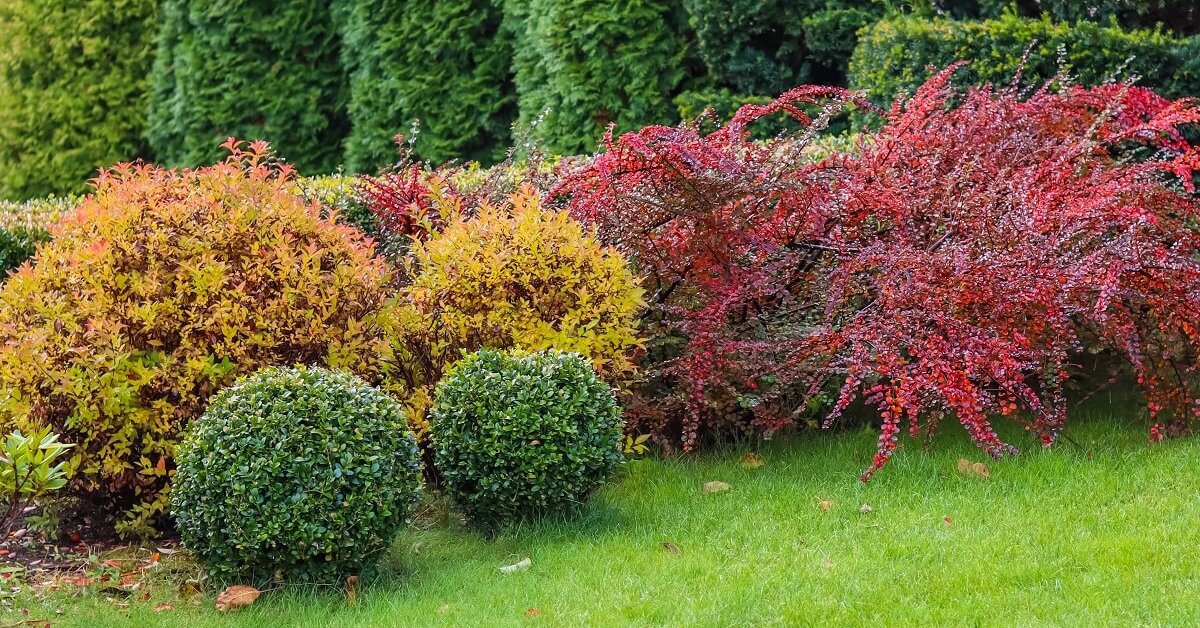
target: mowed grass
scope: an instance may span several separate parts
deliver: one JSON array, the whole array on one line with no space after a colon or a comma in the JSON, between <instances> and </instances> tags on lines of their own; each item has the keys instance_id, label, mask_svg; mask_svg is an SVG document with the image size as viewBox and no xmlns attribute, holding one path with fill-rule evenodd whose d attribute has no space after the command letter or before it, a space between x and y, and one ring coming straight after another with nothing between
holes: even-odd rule
<instances>
[{"instance_id":1,"label":"mowed grass","mask_svg":"<svg viewBox=\"0 0 1200 628\"><path fill-rule=\"evenodd\" d=\"M1200 622L1200 490L1200 439L1181 439L1151 445L1132 405L1095 398L1073 416L1068 441L1046 451L1020 431L1004 434L1026 450L1020 457L989 463L990 478L967 476L955 470L958 458L985 461L956 425L944 423L944 435L928 450L910 439L871 484L857 481L875 448L874 432L808 434L755 446L766 465L750 470L739 462L749 446L671 461L645 460L628 464L618 482L600 494L579 518L512 528L493 540L450 525L406 532L397 540L384 575L362 587L353 606L340 593L290 589L268 592L252 608L226 616L212 609L212 592L199 605L178 600L173 586L162 584L151 599L119 609L100 592L21 600L35 618L49 618L57 625L313 626L738 625L1193 625ZM705 496L701 486L712 479L730 483L730 491ZM504 576L496 568L529 557L530 569ZM153 606L166 601L176 608L156 613ZM818 506L823 499L833 504L827 513Z\"/></svg>"}]
</instances>

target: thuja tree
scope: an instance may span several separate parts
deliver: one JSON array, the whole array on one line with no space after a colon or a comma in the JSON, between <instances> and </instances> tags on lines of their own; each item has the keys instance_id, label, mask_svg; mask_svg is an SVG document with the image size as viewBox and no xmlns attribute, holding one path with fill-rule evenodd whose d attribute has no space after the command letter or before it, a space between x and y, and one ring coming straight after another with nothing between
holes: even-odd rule
<instances>
[{"instance_id":1,"label":"thuja tree","mask_svg":"<svg viewBox=\"0 0 1200 628\"><path fill-rule=\"evenodd\" d=\"M320 0L302 0L276 3L247 0L165 0L162 5L159 44L154 66L148 136L157 159L167 165L190 166L212 163L222 157L221 143L230 136L267 140L286 159L306 173L333 171L341 161L341 144L348 126L345 119L346 79L340 61L340 40L334 18L335 4Z\"/></svg>"},{"instance_id":2,"label":"thuja tree","mask_svg":"<svg viewBox=\"0 0 1200 628\"><path fill-rule=\"evenodd\" d=\"M726 127L706 136L690 128L655 127L608 142L606 152L565 178L555 193L573 214L597 226L601 238L627 251L648 276L647 287L658 306L657 333L669 341L648 352L650 379L631 409L634 429L657 434L661 441L694 448L704 433L732 429L768 435L806 416L832 421L856 399L876 408L883 423L878 452L864 479L887 462L905 425L913 435L930 434L944 417L958 420L986 453L999 457L1016 451L992 430L991 418L1000 414L1017 421L1049 446L1061 432L1066 416L1065 383L1080 374L1073 365L1082 351L1106 351L1123 358L1143 393L1155 436L1186 432L1200 416L1200 204L1188 192L1200 159L1177 129L1200 121L1200 112L1191 101L1168 101L1145 89L1117 85L1036 92L1027 98L1013 89L954 90L945 71L886 113L882 130L861 142L855 154L805 162L799 155L810 134L802 132L766 143L748 142L746 124L783 109L808 122L797 105L823 98L847 99L846 93L810 87L790 92L771 105L744 107ZM1154 158L1136 161L1113 157L1145 144Z\"/></svg>"},{"instance_id":3,"label":"thuja tree","mask_svg":"<svg viewBox=\"0 0 1200 628\"><path fill-rule=\"evenodd\" d=\"M521 123L527 127L540 119L533 133L551 153L574 154L593 151L610 122L625 131L649 124L669 122L676 118L670 101L685 77L684 14L673 0L615 0L607 3L588 0L505 0L505 25L515 44L513 60Z\"/></svg>"},{"instance_id":4,"label":"thuja tree","mask_svg":"<svg viewBox=\"0 0 1200 628\"><path fill-rule=\"evenodd\" d=\"M510 39L497 35L503 18L498 0L459 0L434 2L378 0L346 0L343 59L350 76L349 115L352 127L345 148L346 167L356 171L372 171L397 160L396 134L406 133L416 119L421 125L412 147L417 157L438 163L453 159L477 160L488 164L501 160L510 142L510 128L516 116L515 97L510 74L512 50Z\"/></svg>"},{"instance_id":5,"label":"thuja tree","mask_svg":"<svg viewBox=\"0 0 1200 628\"><path fill-rule=\"evenodd\" d=\"M84 191L87 181L99 168L145 155L142 139L148 86L146 79L152 60L156 2L152 0L72 0L10 0L0 3L0 115L0 198L19 199Z\"/></svg>"}]
</instances>

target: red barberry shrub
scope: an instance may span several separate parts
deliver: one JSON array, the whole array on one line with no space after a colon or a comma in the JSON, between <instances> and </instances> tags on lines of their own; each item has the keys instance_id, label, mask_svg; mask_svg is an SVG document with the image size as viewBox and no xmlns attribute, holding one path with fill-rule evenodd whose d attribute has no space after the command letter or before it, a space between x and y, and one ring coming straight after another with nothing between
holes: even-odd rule
<instances>
[{"instance_id":1,"label":"red barberry shrub","mask_svg":"<svg viewBox=\"0 0 1200 628\"><path fill-rule=\"evenodd\" d=\"M692 449L704 428L734 428L769 435L817 407L824 394L834 392L828 424L858 398L877 408L884 422L878 452L864 479L888 461L904 422L915 436L933 429L941 416L954 415L983 449L995 457L1016 452L991 429L991 415L1014 417L1049 446L1061 430L1066 415L1064 382L1080 373L1073 363L1085 349L1113 351L1123 357L1137 378L1154 421L1185 425L1200 415L1197 349L1200 345L1200 205L1165 174L1170 171L1189 185L1197 155L1180 139L1179 126L1200 121L1193 101L1165 101L1144 90L1123 86L1036 92L1025 99L1012 89L979 88L961 94L950 85L951 67L886 113L883 129L861 142L857 154L807 163L794 157L806 133L758 144L747 141L744 126L762 115L815 96L845 101L847 94L808 88L787 94L770 107L744 107L726 127L703 138L689 129L649 128L608 143L606 153L564 177L554 193L572 214L597 226L600 237L625 249L646 277L663 346L646 354L652 376L631 407L631 425ZM1133 144L1154 151L1146 160L1115 159Z\"/></svg>"}]
</instances>

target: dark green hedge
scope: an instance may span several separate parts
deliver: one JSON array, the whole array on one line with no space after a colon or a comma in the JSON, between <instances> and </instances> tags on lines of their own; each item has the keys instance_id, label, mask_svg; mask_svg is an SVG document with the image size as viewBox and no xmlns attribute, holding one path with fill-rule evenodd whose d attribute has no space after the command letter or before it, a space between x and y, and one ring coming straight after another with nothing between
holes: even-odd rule
<instances>
[{"instance_id":1,"label":"dark green hedge","mask_svg":"<svg viewBox=\"0 0 1200 628\"><path fill-rule=\"evenodd\" d=\"M420 119L420 131L415 144L416 157L438 163L453 159L477 160L487 164L503 159L516 113L510 66L512 57L511 40L497 36L503 19L497 0L440 0L436 2L399 2L388 0L345 0L348 6L344 34L344 62L350 75L349 115L352 129L346 143L346 166L353 171L372 171L397 160L397 147L392 138L399 133L407 134L414 119Z\"/></svg>"},{"instance_id":2,"label":"dark green hedge","mask_svg":"<svg viewBox=\"0 0 1200 628\"><path fill-rule=\"evenodd\" d=\"M213 162L224 154L219 145L228 137L269 140L279 154L306 173L331 172L342 162L342 144L346 131L346 77L340 61L340 37L329 0L290 0L284 3L259 0L163 0L158 52L155 62L148 135L157 160L167 165L194 166Z\"/></svg>"},{"instance_id":3,"label":"dark green hedge","mask_svg":"<svg viewBox=\"0 0 1200 628\"><path fill-rule=\"evenodd\" d=\"M1076 83L1088 85L1140 75L1140 83L1174 97L1200 95L1200 81L1196 80L1200 67L1194 51L1200 50L1194 39L1173 37L1158 31L1127 31L1114 26L1083 22L1072 25L1052 22L1048 18L1025 19L1010 15L999 19L980 22L904 18L881 21L863 32L850 63L850 87L864 89L881 104L890 101L900 90L912 90L926 79L929 67L940 69L958 60L971 61L964 83L1010 83L1028 46L1036 41L1023 75L1024 82L1032 84L1051 78L1059 68L1060 49L1066 52L1063 58Z\"/></svg>"},{"instance_id":4,"label":"dark green hedge","mask_svg":"<svg viewBox=\"0 0 1200 628\"><path fill-rule=\"evenodd\" d=\"M691 27L695 32L699 54L706 69L706 80L712 87L729 89L736 93L758 96L773 96L798 85L807 83L844 84L847 63L854 47L856 31L878 20L887 8L882 3L866 0L685 0Z\"/></svg>"},{"instance_id":5,"label":"dark green hedge","mask_svg":"<svg viewBox=\"0 0 1200 628\"><path fill-rule=\"evenodd\" d=\"M684 13L674 0L613 0L605 3L592 0L505 0L505 28L513 39L515 80L522 126L528 126L548 108L552 110L536 128L533 135L547 151L562 154L576 154L594 151L608 123L615 122L619 131L629 131L648 124L673 123L677 118L671 100L689 72Z\"/></svg>"},{"instance_id":6,"label":"dark green hedge","mask_svg":"<svg viewBox=\"0 0 1200 628\"><path fill-rule=\"evenodd\" d=\"M0 0L0 198L19 200L47 195L82 192L98 168L145 155L141 137L145 118L148 73L152 62L156 1L150 0Z\"/></svg>"}]
</instances>

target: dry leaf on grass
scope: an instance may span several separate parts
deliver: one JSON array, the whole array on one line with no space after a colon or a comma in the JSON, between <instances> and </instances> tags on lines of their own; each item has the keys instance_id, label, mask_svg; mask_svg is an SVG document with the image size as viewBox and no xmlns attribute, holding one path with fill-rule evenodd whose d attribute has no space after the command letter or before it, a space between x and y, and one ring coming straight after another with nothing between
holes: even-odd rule
<instances>
[{"instance_id":1,"label":"dry leaf on grass","mask_svg":"<svg viewBox=\"0 0 1200 628\"><path fill-rule=\"evenodd\" d=\"M704 494L711 494L730 490L732 488L730 484L720 481L709 481L704 484L702 489Z\"/></svg>"},{"instance_id":2,"label":"dry leaf on grass","mask_svg":"<svg viewBox=\"0 0 1200 628\"><path fill-rule=\"evenodd\" d=\"M829 512L833 505L832 501L828 500L822 500L817 504L821 511L825 512Z\"/></svg>"},{"instance_id":3,"label":"dry leaf on grass","mask_svg":"<svg viewBox=\"0 0 1200 628\"><path fill-rule=\"evenodd\" d=\"M682 553L681 548L677 545L671 542L663 542L662 545L666 550L672 554L677 555L681 555Z\"/></svg>"},{"instance_id":4,"label":"dry leaf on grass","mask_svg":"<svg viewBox=\"0 0 1200 628\"><path fill-rule=\"evenodd\" d=\"M950 516L946 516L943 520L946 525L953 525L953 520Z\"/></svg>"},{"instance_id":5,"label":"dry leaf on grass","mask_svg":"<svg viewBox=\"0 0 1200 628\"><path fill-rule=\"evenodd\" d=\"M215 605L216 610L223 612L235 611L253 604L261 595L261 591L253 587L245 585L234 585L225 589L218 594Z\"/></svg>"},{"instance_id":6,"label":"dry leaf on grass","mask_svg":"<svg viewBox=\"0 0 1200 628\"><path fill-rule=\"evenodd\" d=\"M989 477L990 471L986 464L979 462L974 463L964 458L960 458L957 463L957 469L959 473L981 477Z\"/></svg>"},{"instance_id":7,"label":"dry leaf on grass","mask_svg":"<svg viewBox=\"0 0 1200 628\"><path fill-rule=\"evenodd\" d=\"M873 508L869 503L864 503L860 508L860 513L864 514L868 514L873 512Z\"/></svg>"},{"instance_id":8,"label":"dry leaf on grass","mask_svg":"<svg viewBox=\"0 0 1200 628\"><path fill-rule=\"evenodd\" d=\"M355 604L357 600L357 592L358 576L353 575L346 578L345 589L349 605L350 604Z\"/></svg>"},{"instance_id":9,"label":"dry leaf on grass","mask_svg":"<svg viewBox=\"0 0 1200 628\"><path fill-rule=\"evenodd\" d=\"M538 608L530 608L525 611L525 615L529 617L533 617L542 615L542 611Z\"/></svg>"},{"instance_id":10,"label":"dry leaf on grass","mask_svg":"<svg viewBox=\"0 0 1200 628\"><path fill-rule=\"evenodd\" d=\"M154 606L153 609L154 612L160 612L169 611L174 609L174 605L169 603L161 603Z\"/></svg>"},{"instance_id":11,"label":"dry leaf on grass","mask_svg":"<svg viewBox=\"0 0 1200 628\"><path fill-rule=\"evenodd\" d=\"M741 466L747 469L756 469L761 467L765 464L765 460L758 454L754 452L748 452L741 457Z\"/></svg>"}]
</instances>

